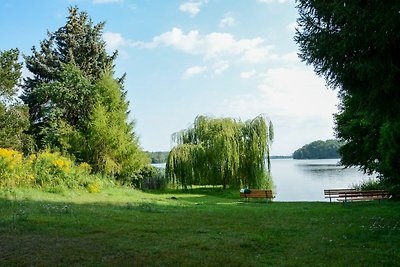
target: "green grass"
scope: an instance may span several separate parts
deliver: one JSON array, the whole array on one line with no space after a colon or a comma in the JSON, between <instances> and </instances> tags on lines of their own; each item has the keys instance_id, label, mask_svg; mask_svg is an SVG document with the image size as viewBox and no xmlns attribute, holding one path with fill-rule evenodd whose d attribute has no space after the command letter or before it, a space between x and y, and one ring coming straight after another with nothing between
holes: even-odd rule
<instances>
[{"instance_id":1,"label":"green grass","mask_svg":"<svg viewBox=\"0 0 400 267\"><path fill-rule=\"evenodd\" d=\"M252 200L247 203L240 200L237 192L211 188L182 191L147 193L125 188L113 188L97 193L67 191L62 194L53 194L33 189L0 190L0 266L228 266L398 266L400 259L400 203L387 201L381 204L377 202L352 203L345 207L338 203L284 203L275 202L267 205L262 201Z\"/></svg>"}]
</instances>

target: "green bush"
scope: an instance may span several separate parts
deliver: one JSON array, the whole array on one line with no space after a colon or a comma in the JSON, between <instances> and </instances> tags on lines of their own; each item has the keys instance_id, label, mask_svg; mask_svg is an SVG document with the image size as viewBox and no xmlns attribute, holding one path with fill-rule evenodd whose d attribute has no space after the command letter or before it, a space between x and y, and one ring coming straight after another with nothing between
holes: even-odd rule
<instances>
[{"instance_id":1,"label":"green bush","mask_svg":"<svg viewBox=\"0 0 400 267\"><path fill-rule=\"evenodd\" d=\"M377 190L384 189L382 184L379 180L371 178L366 181L364 181L358 184L355 184L353 187L357 190L365 191L370 190Z\"/></svg>"},{"instance_id":2,"label":"green bush","mask_svg":"<svg viewBox=\"0 0 400 267\"><path fill-rule=\"evenodd\" d=\"M141 181L140 188L142 189L153 190L157 190L166 189L168 184L168 182L165 176L165 173L163 169L159 169L152 166L151 165L152 170L148 173L146 177L144 177Z\"/></svg>"}]
</instances>

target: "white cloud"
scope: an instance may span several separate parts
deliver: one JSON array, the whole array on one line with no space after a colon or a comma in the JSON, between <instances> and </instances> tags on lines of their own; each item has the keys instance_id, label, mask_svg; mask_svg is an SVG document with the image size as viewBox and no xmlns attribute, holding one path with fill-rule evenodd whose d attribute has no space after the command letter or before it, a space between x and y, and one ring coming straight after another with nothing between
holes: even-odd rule
<instances>
[{"instance_id":1,"label":"white cloud","mask_svg":"<svg viewBox=\"0 0 400 267\"><path fill-rule=\"evenodd\" d=\"M228 61L222 60L220 60L216 62L215 63L213 67L214 67L214 73L218 75L222 74L225 71L229 68L229 64Z\"/></svg>"},{"instance_id":2,"label":"white cloud","mask_svg":"<svg viewBox=\"0 0 400 267\"><path fill-rule=\"evenodd\" d=\"M258 37L251 39L244 39L236 40L232 34L228 33L213 32L206 35L202 35L196 30L189 31L188 33L185 33L179 28L174 27L171 31L166 32L154 37L152 41L148 43L141 43L140 46L147 48L155 48L162 45L170 46L176 49L192 54L202 54L207 59L233 55L238 58L247 63L258 63L266 60L270 50L274 47L266 45L264 39L260 37Z\"/></svg>"},{"instance_id":3,"label":"white cloud","mask_svg":"<svg viewBox=\"0 0 400 267\"><path fill-rule=\"evenodd\" d=\"M231 27L235 25L235 19L231 13L226 13L222 19L221 20L219 24L219 27L222 28Z\"/></svg>"},{"instance_id":4,"label":"white cloud","mask_svg":"<svg viewBox=\"0 0 400 267\"><path fill-rule=\"evenodd\" d=\"M252 63L259 63L264 61L268 58L267 57L269 50L273 47L254 47L251 49L247 49L244 53L242 57L242 61Z\"/></svg>"},{"instance_id":5,"label":"white cloud","mask_svg":"<svg viewBox=\"0 0 400 267\"><path fill-rule=\"evenodd\" d=\"M127 42L122 36L120 33L106 32L104 33L103 34L103 38L106 43L106 46L108 50L113 51L127 44Z\"/></svg>"},{"instance_id":6,"label":"white cloud","mask_svg":"<svg viewBox=\"0 0 400 267\"><path fill-rule=\"evenodd\" d=\"M185 71L182 77L185 79L189 79L194 76L203 73L206 69L206 67L202 66L192 66L185 70Z\"/></svg>"},{"instance_id":7,"label":"white cloud","mask_svg":"<svg viewBox=\"0 0 400 267\"><path fill-rule=\"evenodd\" d=\"M194 2L190 1L188 2L186 2L180 5L179 8L180 11L189 13L191 16L195 16L200 12L200 8L203 4L203 2L202 1L198 1Z\"/></svg>"},{"instance_id":8,"label":"white cloud","mask_svg":"<svg viewBox=\"0 0 400 267\"><path fill-rule=\"evenodd\" d=\"M277 61L284 63L300 63L301 61L299 57L298 56L298 52L289 52L291 53L281 54L283 55L275 54L269 56L271 57L268 57L272 60Z\"/></svg>"},{"instance_id":9,"label":"white cloud","mask_svg":"<svg viewBox=\"0 0 400 267\"><path fill-rule=\"evenodd\" d=\"M269 107L273 109L275 113L283 116L302 117L313 117L317 119L323 119L330 118L332 113L336 110L335 105L337 102L336 94L326 89L324 80L316 76L313 71L307 69L296 67L290 67L286 68L269 69L264 75L264 80L259 86L260 93L265 103Z\"/></svg>"},{"instance_id":10,"label":"white cloud","mask_svg":"<svg viewBox=\"0 0 400 267\"><path fill-rule=\"evenodd\" d=\"M186 33L180 28L175 27L171 30L163 33L152 38L150 42L135 41L126 39L119 33L107 32L102 35L107 44L107 48L111 51L125 46L145 48L146 49L154 49L163 46L171 47L189 54L199 55L203 55L205 60L213 60L217 62L221 60L235 60L244 63L259 63L266 62L267 59L273 59L280 60L282 59L270 52L275 46L266 44L264 39L260 37L256 37L251 39L241 39L237 40L232 34L221 32L213 32L202 36L197 30L192 30Z\"/></svg>"},{"instance_id":11,"label":"white cloud","mask_svg":"<svg viewBox=\"0 0 400 267\"><path fill-rule=\"evenodd\" d=\"M240 75L240 77L244 79L248 79L252 77L256 74L256 70L253 69L253 70L245 72L241 72Z\"/></svg>"},{"instance_id":12,"label":"white cloud","mask_svg":"<svg viewBox=\"0 0 400 267\"><path fill-rule=\"evenodd\" d=\"M217 55L217 54L230 53L237 54L235 53L240 51L236 51L236 42L232 34L226 33L222 33L214 32L204 36L204 38L200 41L203 43L203 47L201 48L206 55L211 57Z\"/></svg>"},{"instance_id":13,"label":"white cloud","mask_svg":"<svg viewBox=\"0 0 400 267\"><path fill-rule=\"evenodd\" d=\"M271 119L275 126L277 139L274 146L281 153L291 154L296 149L303 144L311 141L315 138L325 139L333 137L333 113L337 112L337 106L338 100L335 92L327 89L323 79L315 75L311 69L297 66L288 66L279 68L269 69L262 75L263 79L255 92L234 96L225 100L220 108L221 114L234 117L241 117L244 119L252 118L262 113L267 114ZM241 74L251 76L252 72L245 72Z\"/></svg>"},{"instance_id":14,"label":"white cloud","mask_svg":"<svg viewBox=\"0 0 400 267\"><path fill-rule=\"evenodd\" d=\"M279 3L283 4L284 3L288 3L292 1L290 0L257 0L257 2L270 4L275 3Z\"/></svg>"},{"instance_id":15,"label":"white cloud","mask_svg":"<svg viewBox=\"0 0 400 267\"><path fill-rule=\"evenodd\" d=\"M171 46L179 50L181 50L187 53L194 53L197 51L201 41L199 39L199 33L196 29L191 31L187 34L184 34L180 28L173 28L171 31L163 33L161 35L154 37L152 43L146 43L144 47L152 48L156 47L160 45L164 45Z\"/></svg>"},{"instance_id":16,"label":"white cloud","mask_svg":"<svg viewBox=\"0 0 400 267\"><path fill-rule=\"evenodd\" d=\"M299 56L298 57L298 52L290 52L292 53L288 53L281 56L281 58L284 62L288 62L297 63L301 62Z\"/></svg>"},{"instance_id":17,"label":"white cloud","mask_svg":"<svg viewBox=\"0 0 400 267\"><path fill-rule=\"evenodd\" d=\"M93 0L93 4L100 4L115 3L121 3L125 1L123 0Z\"/></svg>"},{"instance_id":18,"label":"white cloud","mask_svg":"<svg viewBox=\"0 0 400 267\"><path fill-rule=\"evenodd\" d=\"M266 60L270 50L274 47L270 45L264 45L264 40L260 37L256 37L258 38L248 39L242 39L237 42L238 50L242 52L242 58L241 58L243 62L255 63L259 63L264 61Z\"/></svg>"}]
</instances>

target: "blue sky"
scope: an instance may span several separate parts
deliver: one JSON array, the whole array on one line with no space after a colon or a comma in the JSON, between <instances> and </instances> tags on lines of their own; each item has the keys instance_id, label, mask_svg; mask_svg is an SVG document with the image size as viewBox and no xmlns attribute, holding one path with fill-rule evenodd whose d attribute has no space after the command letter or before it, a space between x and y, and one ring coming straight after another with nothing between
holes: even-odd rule
<instances>
[{"instance_id":1,"label":"blue sky","mask_svg":"<svg viewBox=\"0 0 400 267\"><path fill-rule=\"evenodd\" d=\"M313 69L300 61L297 56L298 48L293 39L297 15L294 1L278 0L90 0L1 0L0 5L0 29L1 35L0 50L19 48L22 53L29 55L32 46L37 46L46 36L47 31L54 31L65 24L69 6L77 5L81 10L87 12L95 23L106 21L103 36L109 52L118 49L119 57L116 63L116 75L127 73L125 87L128 92L132 119L136 121L135 130L139 137L142 148L149 151L165 151L171 149L171 134L189 126L197 115L207 115L217 117L232 117L244 120L250 119L262 113L272 120L275 128L275 140L272 146L272 155L291 155L293 151L307 143L320 139L324 140L334 137L332 113L337 112L337 93L326 88L324 80L314 74ZM29 75L25 69L24 75Z\"/></svg>"}]
</instances>

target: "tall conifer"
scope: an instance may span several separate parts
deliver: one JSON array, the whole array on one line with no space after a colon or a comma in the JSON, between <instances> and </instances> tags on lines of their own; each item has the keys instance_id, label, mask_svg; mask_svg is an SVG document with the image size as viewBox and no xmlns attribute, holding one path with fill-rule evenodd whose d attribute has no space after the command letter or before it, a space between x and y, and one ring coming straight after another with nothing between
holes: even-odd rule
<instances>
[{"instance_id":1,"label":"tall conifer","mask_svg":"<svg viewBox=\"0 0 400 267\"><path fill-rule=\"evenodd\" d=\"M35 138L38 148L49 147L74 156L76 160L90 162L95 170L108 174L112 174L122 179L136 177L144 165L148 164L149 159L139 146L139 142L134 132L134 123L128 120L128 103L125 98L126 93L123 87L123 78L117 79L113 77L114 61L118 53L107 54L102 34L104 23L94 24L85 12L79 12L78 7L70 7L66 24L54 32L48 32L48 38L42 41L39 50L32 48L32 55L25 57L27 68L33 73L33 77L25 78L23 101L29 106L30 116L30 132Z\"/></svg>"}]
</instances>

